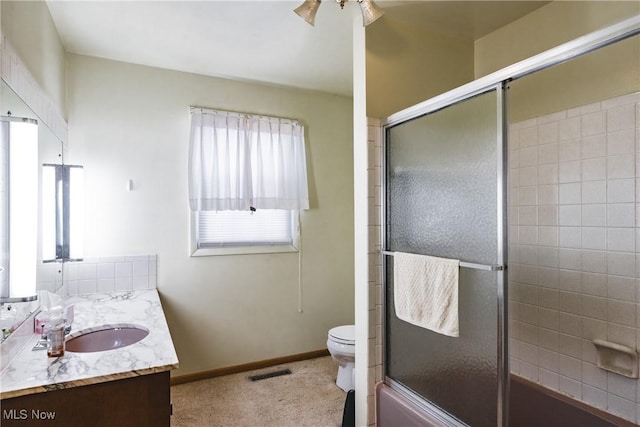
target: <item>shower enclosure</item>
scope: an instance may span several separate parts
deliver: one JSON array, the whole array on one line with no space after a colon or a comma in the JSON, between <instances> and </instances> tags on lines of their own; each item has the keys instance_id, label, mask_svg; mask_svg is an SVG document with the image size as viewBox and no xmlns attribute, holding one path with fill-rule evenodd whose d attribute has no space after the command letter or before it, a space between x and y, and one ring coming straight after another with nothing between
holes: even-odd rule
<instances>
[{"instance_id":1,"label":"shower enclosure","mask_svg":"<svg viewBox=\"0 0 640 427\"><path fill-rule=\"evenodd\" d=\"M638 240L636 210L640 203L637 166L640 125L640 41L638 35L640 21L637 17L545 53L389 117L384 127L383 263L385 271L384 363L385 383L443 425L509 426L510 375L602 410L616 418L637 422L638 382L598 365L594 339L612 342L636 352L638 331ZM460 260L459 285L459 338L444 336L399 320L394 312L393 253L399 251Z\"/></svg>"}]
</instances>

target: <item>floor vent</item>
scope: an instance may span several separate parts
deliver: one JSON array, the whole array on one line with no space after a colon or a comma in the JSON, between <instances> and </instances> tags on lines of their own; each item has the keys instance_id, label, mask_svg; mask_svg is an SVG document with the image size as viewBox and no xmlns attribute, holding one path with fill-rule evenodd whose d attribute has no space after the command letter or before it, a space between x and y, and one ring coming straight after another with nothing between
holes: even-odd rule
<instances>
[{"instance_id":1,"label":"floor vent","mask_svg":"<svg viewBox=\"0 0 640 427\"><path fill-rule=\"evenodd\" d=\"M279 370L267 373L250 376L248 378L252 381L256 381L274 377L291 374L291 373L290 369L282 369L284 370Z\"/></svg>"}]
</instances>

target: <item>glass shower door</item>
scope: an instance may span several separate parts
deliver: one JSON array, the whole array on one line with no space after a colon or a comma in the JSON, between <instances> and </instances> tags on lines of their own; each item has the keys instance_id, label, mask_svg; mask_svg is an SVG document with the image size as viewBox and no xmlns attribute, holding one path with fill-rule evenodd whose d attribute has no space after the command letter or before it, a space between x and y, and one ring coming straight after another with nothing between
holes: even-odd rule
<instances>
[{"instance_id":1,"label":"glass shower door","mask_svg":"<svg viewBox=\"0 0 640 427\"><path fill-rule=\"evenodd\" d=\"M385 367L387 379L406 388L461 422L474 427L494 427L502 422L499 376L503 369L500 301L503 297L504 272L490 269L503 263L502 176L501 120L499 110L501 91L493 90L387 129L386 149L385 249L454 259L487 266L487 270L461 266L459 274L459 337L445 336L397 319L394 308L393 257L386 256L386 318Z\"/></svg>"}]
</instances>

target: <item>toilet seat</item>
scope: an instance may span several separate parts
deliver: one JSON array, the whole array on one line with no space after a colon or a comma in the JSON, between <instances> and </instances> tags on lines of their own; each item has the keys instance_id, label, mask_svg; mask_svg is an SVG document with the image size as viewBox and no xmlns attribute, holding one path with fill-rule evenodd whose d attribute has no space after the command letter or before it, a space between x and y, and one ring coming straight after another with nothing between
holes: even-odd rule
<instances>
[{"instance_id":1,"label":"toilet seat","mask_svg":"<svg viewBox=\"0 0 640 427\"><path fill-rule=\"evenodd\" d=\"M355 345L355 329L354 325L344 325L330 329L328 335L330 340L334 341L334 342L346 345Z\"/></svg>"}]
</instances>

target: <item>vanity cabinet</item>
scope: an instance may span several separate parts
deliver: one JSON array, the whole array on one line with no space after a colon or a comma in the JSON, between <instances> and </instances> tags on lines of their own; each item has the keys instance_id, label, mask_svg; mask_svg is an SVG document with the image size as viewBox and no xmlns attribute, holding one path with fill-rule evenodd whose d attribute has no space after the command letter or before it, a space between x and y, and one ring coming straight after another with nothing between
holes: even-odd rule
<instances>
[{"instance_id":1,"label":"vanity cabinet","mask_svg":"<svg viewBox=\"0 0 640 427\"><path fill-rule=\"evenodd\" d=\"M40 425L44 426L103 427L169 427L171 414L170 393L170 375L168 371L158 373L111 381L32 394L1 400L1 423L2 427Z\"/></svg>"}]
</instances>

